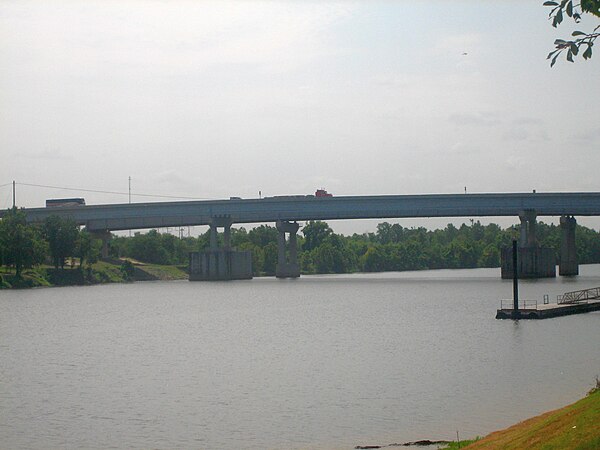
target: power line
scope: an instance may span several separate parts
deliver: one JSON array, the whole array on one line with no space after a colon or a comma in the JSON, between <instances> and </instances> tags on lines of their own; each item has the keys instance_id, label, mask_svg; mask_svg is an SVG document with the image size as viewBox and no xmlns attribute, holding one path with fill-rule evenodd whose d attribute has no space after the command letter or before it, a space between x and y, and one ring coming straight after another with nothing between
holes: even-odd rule
<instances>
[{"instance_id":1,"label":"power line","mask_svg":"<svg viewBox=\"0 0 600 450\"><path fill-rule=\"evenodd\" d=\"M1 183L0 188L7 186L12 185L12 182L8 182L10 183L2 184Z\"/></svg>"},{"instance_id":2,"label":"power line","mask_svg":"<svg viewBox=\"0 0 600 450\"><path fill-rule=\"evenodd\" d=\"M101 193L107 194L124 195L129 195L129 193L127 192L107 191L103 190L96 190L80 188L63 187L37 184L17 182L17 185L46 188L64 190L84 192ZM132 196L148 197L161 198L182 199L199 200L210 200L210 198L191 197L183 196L177 196L154 194L142 194L144 193L136 194L131 193ZM12 184L11 182L6 185Z\"/></svg>"}]
</instances>

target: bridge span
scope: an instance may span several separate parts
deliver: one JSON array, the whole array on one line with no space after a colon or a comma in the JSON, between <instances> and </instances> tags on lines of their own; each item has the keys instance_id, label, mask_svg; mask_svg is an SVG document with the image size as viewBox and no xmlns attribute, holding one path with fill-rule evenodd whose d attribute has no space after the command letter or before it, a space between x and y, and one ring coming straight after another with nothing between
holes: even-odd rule
<instances>
[{"instance_id":1,"label":"bridge span","mask_svg":"<svg viewBox=\"0 0 600 450\"><path fill-rule=\"evenodd\" d=\"M519 216L525 211L535 211L536 216L600 216L600 193L585 193L507 193L362 196L321 197L307 196L280 196L257 199L243 199L92 205L55 208L24 208L27 220L31 222L41 222L51 215L70 217L79 225L85 226L91 231L110 231L198 225L211 225L216 217L228 217L234 223L257 223L285 221L404 218L433 217L456 217Z\"/></svg>"},{"instance_id":2,"label":"bridge span","mask_svg":"<svg viewBox=\"0 0 600 450\"><path fill-rule=\"evenodd\" d=\"M293 260L289 262L294 268L291 272L296 273L296 245L295 234L298 228L293 222L314 220L381 219L397 218L517 216L521 219L521 246L535 244L535 221L537 216L560 216L563 230L565 254L574 254L574 239L575 221L573 216L600 216L600 192L533 193L436 194L321 197L298 195L268 197L260 199L237 199L224 200L113 204L44 208L24 208L28 222L41 222L51 215L71 218L77 223L104 239L106 252L110 231L202 225L210 225L213 246L217 245L216 232L218 227L224 228L225 246L229 246L230 226L235 223L256 223L275 222L280 233L279 247L280 263L284 267L286 254L290 254ZM285 233L291 234L287 253ZM7 212L0 211L0 218Z\"/></svg>"}]
</instances>

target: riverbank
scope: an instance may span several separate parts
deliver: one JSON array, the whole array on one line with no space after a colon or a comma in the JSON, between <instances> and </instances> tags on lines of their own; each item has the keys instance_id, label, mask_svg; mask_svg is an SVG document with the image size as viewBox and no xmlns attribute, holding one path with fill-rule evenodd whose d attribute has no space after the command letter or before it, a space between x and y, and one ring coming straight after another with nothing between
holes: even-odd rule
<instances>
[{"instance_id":1,"label":"riverbank","mask_svg":"<svg viewBox=\"0 0 600 450\"><path fill-rule=\"evenodd\" d=\"M400 444L374 445L358 445L354 449L376 449L402 447L421 448L433 448L441 450L453 450L457 449L474 450L562 450L566 449L587 450L600 449L600 392L600 381L596 380L596 386L583 399L562 408L544 413L511 426L503 430L493 432L485 437L451 442L425 440Z\"/></svg>"},{"instance_id":2,"label":"riverbank","mask_svg":"<svg viewBox=\"0 0 600 450\"><path fill-rule=\"evenodd\" d=\"M473 450L481 449L485 450L498 449L514 450L521 449L542 449L547 450L558 449L567 449L590 450L600 448L600 385L597 381L597 387L590 392L586 397L570 405L526 420L503 430L497 431L463 448Z\"/></svg>"},{"instance_id":3,"label":"riverbank","mask_svg":"<svg viewBox=\"0 0 600 450\"><path fill-rule=\"evenodd\" d=\"M14 271L4 268L0 269L0 289L21 289L41 287L93 285L111 283L123 283L137 281L172 280L180 280L187 279L188 275L182 266L147 264L128 259L112 259L97 262L84 268L76 267L71 267L63 269L57 269L53 267L44 265L23 271L20 278L16 277Z\"/></svg>"}]
</instances>

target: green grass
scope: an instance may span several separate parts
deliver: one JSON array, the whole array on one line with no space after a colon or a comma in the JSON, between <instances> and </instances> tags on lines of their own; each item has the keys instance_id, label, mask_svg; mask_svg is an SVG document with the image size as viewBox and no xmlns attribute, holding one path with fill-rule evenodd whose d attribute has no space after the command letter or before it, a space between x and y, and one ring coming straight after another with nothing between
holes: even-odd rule
<instances>
[{"instance_id":1,"label":"green grass","mask_svg":"<svg viewBox=\"0 0 600 450\"><path fill-rule=\"evenodd\" d=\"M483 449L495 449L518 450L522 449L545 450L577 449L582 450L600 449L600 389L593 389L589 395L575 403L560 409L543 414L512 426L504 430L495 432L465 448L470 450Z\"/></svg>"},{"instance_id":2,"label":"green grass","mask_svg":"<svg viewBox=\"0 0 600 450\"><path fill-rule=\"evenodd\" d=\"M119 283L136 280L135 274L127 274L121 264L104 261L99 261L91 265L91 270L86 267L82 270L67 268L63 270L46 265L42 265L31 269L23 270L21 279L17 279L14 269L0 266L0 289L15 288L27 288L48 286L86 285L91 284ZM188 279L188 275L182 266L146 264L137 263L134 268L138 271L138 280L183 280Z\"/></svg>"},{"instance_id":3,"label":"green grass","mask_svg":"<svg viewBox=\"0 0 600 450\"><path fill-rule=\"evenodd\" d=\"M161 280L179 280L188 279L188 274L183 271L178 266L164 265L147 264L142 266L136 266L140 269Z\"/></svg>"},{"instance_id":4,"label":"green grass","mask_svg":"<svg viewBox=\"0 0 600 450\"><path fill-rule=\"evenodd\" d=\"M470 440L462 440L458 442L451 442L445 447L439 449L441 450L453 450L462 449L473 443L478 441L478 440L482 438L477 437L477 438Z\"/></svg>"}]
</instances>

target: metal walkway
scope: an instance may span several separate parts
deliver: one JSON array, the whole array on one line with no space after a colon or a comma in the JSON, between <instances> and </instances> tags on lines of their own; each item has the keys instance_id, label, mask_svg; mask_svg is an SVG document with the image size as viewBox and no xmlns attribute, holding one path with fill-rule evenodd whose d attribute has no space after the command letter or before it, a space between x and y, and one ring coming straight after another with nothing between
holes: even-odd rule
<instances>
[{"instance_id":1,"label":"metal walkway","mask_svg":"<svg viewBox=\"0 0 600 450\"><path fill-rule=\"evenodd\" d=\"M597 288L592 288L583 290L568 292L562 295L557 295L557 304L570 304L586 302L589 300L595 300L600 299L600 287L595 287Z\"/></svg>"}]
</instances>

